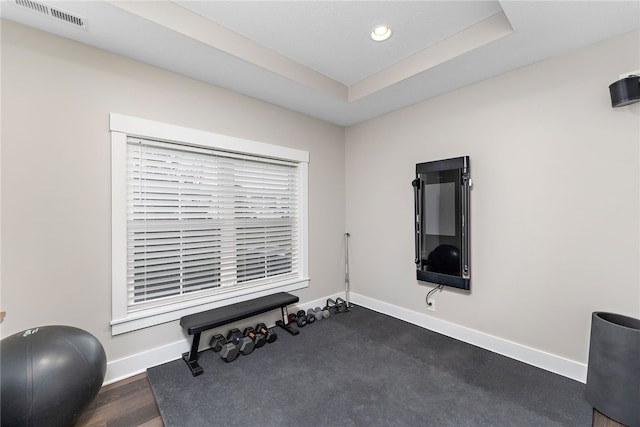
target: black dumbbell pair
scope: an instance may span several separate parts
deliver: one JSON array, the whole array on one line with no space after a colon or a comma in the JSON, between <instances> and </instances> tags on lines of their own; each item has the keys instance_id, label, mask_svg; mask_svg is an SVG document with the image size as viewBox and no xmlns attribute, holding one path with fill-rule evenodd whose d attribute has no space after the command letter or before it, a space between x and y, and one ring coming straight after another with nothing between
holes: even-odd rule
<instances>
[{"instance_id":1,"label":"black dumbbell pair","mask_svg":"<svg viewBox=\"0 0 640 427\"><path fill-rule=\"evenodd\" d=\"M231 362L237 358L240 353L247 355L251 353L255 347L255 345L251 338L243 336L239 329L235 328L229 331L226 338L222 334L217 334L212 337L210 341L210 346L215 352L219 352L222 359L226 362Z\"/></svg>"},{"instance_id":2,"label":"black dumbbell pair","mask_svg":"<svg viewBox=\"0 0 640 427\"><path fill-rule=\"evenodd\" d=\"M259 323L255 329L251 327L246 328L242 334L239 329L234 328L229 331L226 338L222 334L217 334L212 337L210 341L210 346L214 352L219 352L222 359L226 362L231 362L237 358L239 354L248 355L256 348L262 347L266 343L272 343L277 339L277 335L273 329L269 328L263 323Z\"/></svg>"},{"instance_id":3,"label":"black dumbbell pair","mask_svg":"<svg viewBox=\"0 0 640 427\"><path fill-rule=\"evenodd\" d=\"M220 334L216 334L211 338L210 342L210 346L214 352L219 352L222 359L226 362L230 362L234 360L238 357L239 353L236 343L227 341L227 340L224 336Z\"/></svg>"},{"instance_id":4,"label":"black dumbbell pair","mask_svg":"<svg viewBox=\"0 0 640 427\"><path fill-rule=\"evenodd\" d=\"M297 324L298 327L303 327L316 321L315 315L307 315L304 310L300 310L296 313L289 313L289 322Z\"/></svg>"}]
</instances>

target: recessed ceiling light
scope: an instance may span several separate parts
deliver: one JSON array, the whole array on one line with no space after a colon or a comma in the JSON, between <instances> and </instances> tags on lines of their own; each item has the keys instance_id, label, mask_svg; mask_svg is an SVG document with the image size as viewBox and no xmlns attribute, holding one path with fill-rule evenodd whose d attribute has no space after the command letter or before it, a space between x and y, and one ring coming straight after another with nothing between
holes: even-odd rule
<instances>
[{"instance_id":1,"label":"recessed ceiling light","mask_svg":"<svg viewBox=\"0 0 640 427\"><path fill-rule=\"evenodd\" d=\"M379 25L375 27L374 27L372 31L371 32L371 39L375 41L382 41L386 40L390 37L392 33L390 27L386 25Z\"/></svg>"}]
</instances>

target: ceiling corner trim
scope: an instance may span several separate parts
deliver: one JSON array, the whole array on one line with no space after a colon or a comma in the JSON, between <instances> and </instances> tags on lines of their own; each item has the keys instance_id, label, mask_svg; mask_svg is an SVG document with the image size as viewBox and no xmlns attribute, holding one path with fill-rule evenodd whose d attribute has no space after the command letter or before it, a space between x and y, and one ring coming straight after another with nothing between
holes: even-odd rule
<instances>
[{"instance_id":1,"label":"ceiling corner trim","mask_svg":"<svg viewBox=\"0 0 640 427\"><path fill-rule=\"evenodd\" d=\"M500 11L492 16L469 27L395 64L390 67L354 84L348 88L348 101L353 102L386 88L392 85L443 63L501 38L513 32L513 28L504 12Z\"/></svg>"},{"instance_id":2,"label":"ceiling corner trim","mask_svg":"<svg viewBox=\"0 0 640 427\"><path fill-rule=\"evenodd\" d=\"M286 57L181 6L169 0L156 1L150 2L140 1L124 2L116 0L105 0L111 5L182 35L271 72L316 91L344 101L348 100L348 88L343 84Z\"/></svg>"}]
</instances>

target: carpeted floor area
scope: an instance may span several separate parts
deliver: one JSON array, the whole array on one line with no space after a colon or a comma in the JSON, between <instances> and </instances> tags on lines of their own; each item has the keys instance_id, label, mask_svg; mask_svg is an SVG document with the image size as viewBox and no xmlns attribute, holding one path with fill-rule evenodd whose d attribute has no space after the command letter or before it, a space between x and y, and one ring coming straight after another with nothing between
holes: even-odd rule
<instances>
[{"instance_id":1,"label":"carpeted floor area","mask_svg":"<svg viewBox=\"0 0 640 427\"><path fill-rule=\"evenodd\" d=\"M164 422L168 426L353 426L590 426L591 408L584 398L584 384L563 377L461 342L361 307L354 307L350 312L305 326L297 337L277 328L278 340L228 364L210 350L202 352L199 358L204 374L194 378L182 359L148 369L148 376Z\"/></svg>"}]
</instances>

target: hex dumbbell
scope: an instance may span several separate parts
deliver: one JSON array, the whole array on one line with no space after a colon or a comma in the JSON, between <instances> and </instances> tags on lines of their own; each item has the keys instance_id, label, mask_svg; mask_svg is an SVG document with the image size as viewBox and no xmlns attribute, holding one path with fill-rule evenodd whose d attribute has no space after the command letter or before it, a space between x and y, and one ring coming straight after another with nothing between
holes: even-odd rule
<instances>
[{"instance_id":1,"label":"hex dumbbell","mask_svg":"<svg viewBox=\"0 0 640 427\"><path fill-rule=\"evenodd\" d=\"M227 340L237 346L238 350L241 354L246 355L250 354L255 348L255 344L253 340L249 337L245 336L241 333L239 329L233 328L228 332L227 336Z\"/></svg>"},{"instance_id":2,"label":"hex dumbbell","mask_svg":"<svg viewBox=\"0 0 640 427\"><path fill-rule=\"evenodd\" d=\"M215 334L211 339L209 344L213 351L217 352L221 351L223 345L227 343L226 339L223 335L219 334Z\"/></svg>"},{"instance_id":3,"label":"hex dumbbell","mask_svg":"<svg viewBox=\"0 0 640 427\"><path fill-rule=\"evenodd\" d=\"M228 342L226 338L220 334L216 334L211 338L210 342L210 346L214 352L220 352L220 357L227 363L231 362L237 358L239 354L239 351L235 343Z\"/></svg>"},{"instance_id":4,"label":"hex dumbbell","mask_svg":"<svg viewBox=\"0 0 640 427\"><path fill-rule=\"evenodd\" d=\"M248 327L244 329L243 335L252 339L255 345L255 348L259 348L265 345L266 343L266 338L264 334L257 332L252 327Z\"/></svg>"},{"instance_id":5,"label":"hex dumbbell","mask_svg":"<svg viewBox=\"0 0 640 427\"><path fill-rule=\"evenodd\" d=\"M267 343L272 343L277 340L278 337L276 332L275 332L273 328L267 328L267 327L264 323L260 323L256 326L255 330L260 333L264 335Z\"/></svg>"},{"instance_id":6,"label":"hex dumbbell","mask_svg":"<svg viewBox=\"0 0 640 427\"><path fill-rule=\"evenodd\" d=\"M238 347L232 343L228 342L223 345L220 352L220 356L224 361L228 363L233 361L238 357L239 353Z\"/></svg>"}]
</instances>

